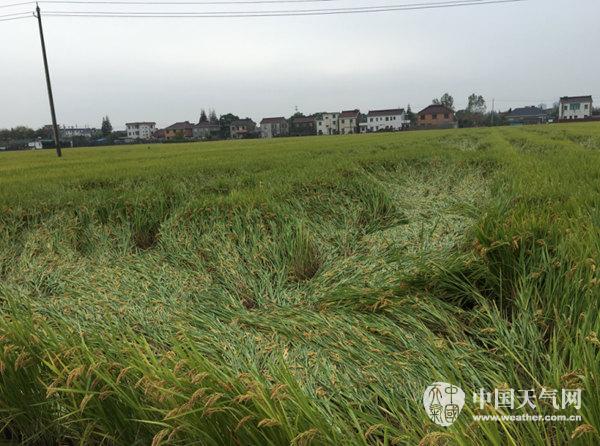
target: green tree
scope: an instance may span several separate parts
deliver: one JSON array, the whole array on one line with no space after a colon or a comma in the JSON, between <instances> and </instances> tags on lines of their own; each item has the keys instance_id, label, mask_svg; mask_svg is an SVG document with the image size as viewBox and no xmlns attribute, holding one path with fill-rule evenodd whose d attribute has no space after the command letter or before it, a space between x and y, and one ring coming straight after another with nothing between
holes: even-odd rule
<instances>
[{"instance_id":1,"label":"green tree","mask_svg":"<svg viewBox=\"0 0 600 446\"><path fill-rule=\"evenodd\" d=\"M201 113L200 117L199 122L202 123L208 122L208 118L206 113L204 109L201 109Z\"/></svg>"},{"instance_id":2,"label":"green tree","mask_svg":"<svg viewBox=\"0 0 600 446\"><path fill-rule=\"evenodd\" d=\"M231 131L230 127L232 122L236 120L239 120L239 116L230 113L220 116L219 122L221 137L226 139L231 137Z\"/></svg>"},{"instance_id":3,"label":"green tree","mask_svg":"<svg viewBox=\"0 0 600 446\"><path fill-rule=\"evenodd\" d=\"M110 122L109 116L105 116L102 120L101 129L102 135L105 136L109 136L112 132L113 128Z\"/></svg>"},{"instance_id":4,"label":"green tree","mask_svg":"<svg viewBox=\"0 0 600 446\"><path fill-rule=\"evenodd\" d=\"M411 125L414 125L416 122L416 114L412 111L411 106L412 105L408 104L406 112L406 117L409 121Z\"/></svg>"},{"instance_id":5,"label":"green tree","mask_svg":"<svg viewBox=\"0 0 600 446\"><path fill-rule=\"evenodd\" d=\"M483 96L472 93L468 98L468 105L466 111L470 113L481 114L485 114L487 108L485 100Z\"/></svg>"},{"instance_id":6,"label":"green tree","mask_svg":"<svg viewBox=\"0 0 600 446\"><path fill-rule=\"evenodd\" d=\"M36 131L31 128L24 126L19 126L9 129L0 129L0 140L2 141L25 140L32 139L36 138Z\"/></svg>"},{"instance_id":7,"label":"green tree","mask_svg":"<svg viewBox=\"0 0 600 446\"><path fill-rule=\"evenodd\" d=\"M442 105L454 111L454 100L452 96L448 93L444 93L441 97L440 99L434 99L433 98L432 103L436 105Z\"/></svg>"},{"instance_id":8,"label":"green tree","mask_svg":"<svg viewBox=\"0 0 600 446\"><path fill-rule=\"evenodd\" d=\"M217 121L219 121L216 113L214 109L211 109L209 113L209 119L210 123L214 124L219 122Z\"/></svg>"}]
</instances>

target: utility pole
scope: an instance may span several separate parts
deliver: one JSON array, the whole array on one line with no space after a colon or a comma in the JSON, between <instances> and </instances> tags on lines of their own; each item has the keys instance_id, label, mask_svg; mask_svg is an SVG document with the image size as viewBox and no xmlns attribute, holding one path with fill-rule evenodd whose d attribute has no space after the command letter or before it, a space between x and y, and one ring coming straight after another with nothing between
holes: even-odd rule
<instances>
[{"instance_id":1,"label":"utility pole","mask_svg":"<svg viewBox=\"0 0 600 446\"><path fill-rule=\"evenodd\" d=\"M36 8L41 44L45 73L48 95L50 107L53 131L54 139L56 147L56 152L58 157L62 156L58 126L57 124L53 97L49 72L44 38L42 24L41 14L39 5L36 2Z\"/></svg>"},{"instance_id":2,"label":"utility pole","mask_svg":"<svg viewBox=\"0 0 600 446\"><path fill-rule=\"evenodd\" d=\"M493 98L492 101L492 106L491 121L491 125L494 126L494 117L495 111L494 113L495 102L495 98Z\"/></svg>"}]
</instances>

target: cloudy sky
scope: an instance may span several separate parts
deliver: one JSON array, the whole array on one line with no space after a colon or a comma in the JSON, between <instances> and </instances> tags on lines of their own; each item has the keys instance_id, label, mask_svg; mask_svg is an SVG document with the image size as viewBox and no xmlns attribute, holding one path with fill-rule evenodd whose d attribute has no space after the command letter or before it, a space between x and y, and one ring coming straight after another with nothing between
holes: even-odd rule
<instances>
[{"instance_id":1,"label":"cloudy sky","mask_svg":"<svg viewBox=\"0 0 600 446\"><path fill-rule=\"evenodd\" d=\"M197 121L202 108L215 108L218 114L230 112L257 120L266 116L290 116L296 107L306 113L354 108L363 110L411 105L415 112L446 91L454 95L457 107L463 107L470 92L477 92L501 109L543 103L550 105L561 95L592 94L600 105L600 58L596 49L600 38L600 0L529 0L524 2L414 11L302 17L169 19L46 17L44 25L59 124L99 127L102 115L109 115L115 128L123 128L126 121L152 120L162 127L181 120ZM0 21L0 128L24 124L35 128L50 122L36 19ZM435 0L334 0L330 2L286 5L154 6L143 9L155 11L191 11L330 8L335 7L430 3ZM141 7L42 4L43 10L134 11ZM34 6L0 9L0 14L29 10ZM0 0L0 5L16 2L12 0Z\"/></svg>"}]
</instances>

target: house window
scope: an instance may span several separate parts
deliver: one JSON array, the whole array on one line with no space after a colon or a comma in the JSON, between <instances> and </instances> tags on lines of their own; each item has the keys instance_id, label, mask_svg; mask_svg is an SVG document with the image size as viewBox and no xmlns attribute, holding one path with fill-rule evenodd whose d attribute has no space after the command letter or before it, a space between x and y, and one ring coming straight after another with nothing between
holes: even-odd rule
<instances>
[{"instance_id":1,"label":"house window","mask_svg":"<svg viewBox=\"0 0 600 446\"><path fill-rule=\"evenodd\" d=\"M444 118L447 119L449 119L449 115L447 112L445 115L444 113Z\"/></svg>"},{"instance_id":2,"label":"house window","mask_svg":"<svg viewBox=\"0 0 600 446\"><path fill-rule=\"evenodd\" d=\"M565 112L568 108L568 106L566 105L565 106L564 104L563 109Z\"/></svg>"},{"instance_id":3,"label":"house window","mask_svg":"<svg viewBox=\"0 0 600 446\"><path fill-rule=\"evenodd\" d=\"M420 118L421 120L425 120L426 118L426 116L425 115L421 115Z\"/></svg>"},{"instance_id":4,"label":"house window","mask_svg":"<svg viewBox=\"0 0 600 446\"><path fill-rule=\"evenodd\" d=\"M389 117L386 117L385 120L388 121L389 121Z\"/></svg>"},{"instance_id":5,"label":"house window","mask_svg":"<svg viewBox=\"0 0 600 446\"><path fill-rule=\"evenodd\" d=\"M341 121L342 124L345 124L345 120L343 118Z\"/></svg>"},{"instance_id":6,"label":"house window","mask_svg":"<svg viewBox=\"0 0 600 446\"><path fill-rule=\"evenodd\" d=\"M584 107L586 110L589 109L589 104L585 104L585 107Z\"/></svg>"},{"instance_id":7,"label":"house window","mask_svg":"<svg viewBox=\"0 0 600 446\"><path fill-rule=\"evenodd\" d=\"M432 115L432 119L437 119L437 114L435 113L433 114Z\"/></svg>"},{"instance_id":8,"label":"house window","mask_svg":"<svg viewBox=\"0 0 600 446\"><path fill-rule=\"evenodd\" d=\"M571 104L570 105L570 110L580 110L580 105L582 104L578 103L573 103Z\"/></svg>"},{"instance_id":9,"label":"house window","mask_svg":"<svg viewBox=\"0 0 600 446\"><path fill-rule=\"evenodd\" d=\"M373 118L370 118L370 122L373 122Z\"/></svg>"}]
</instances>

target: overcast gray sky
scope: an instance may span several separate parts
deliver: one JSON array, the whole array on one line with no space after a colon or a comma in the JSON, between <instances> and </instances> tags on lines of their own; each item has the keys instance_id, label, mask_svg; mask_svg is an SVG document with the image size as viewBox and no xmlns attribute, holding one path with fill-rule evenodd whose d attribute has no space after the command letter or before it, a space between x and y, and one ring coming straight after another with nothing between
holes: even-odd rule
<instances>
[{"instance_id":1,"label":"overcast gray sky","mask_svg":"<svg viewBox=\"0 0 600 446\"><path fill-rule=\"evenodd\" d=\"M469 94L476 91L489 101L496 98L496 109L553 102L561 95L592 94L600 106L600 0L531 0L520 3L350 15L273 18L150 19L46 17L44 25L59 124L99 127L103 115L109 115L115 129L123 128L126 121L152 120L162 127L181 120L197 121L202 108L215 108L218 114L229 112L258 120L266 116L291 116L295 106L306 113L354 108L363 110L411 105L414 111L429 104L430 100L448 91L455 97L456 106L463 107ZM50 122L37 26L34 19L0 22L0 128L22 124L37 127ZM262 9L277 9L427 3L434 0L341 0L324 4L270 5ZM103 6L43 5L46 10L108 10ZM153 11L177 11L193 9L181 6L154 6ZM242 5L238 10L258 10L258 6ZM32 8L0 9L0 14ZM17 0L0 0L1 6Z\"/></svg>"}]
</instances>

